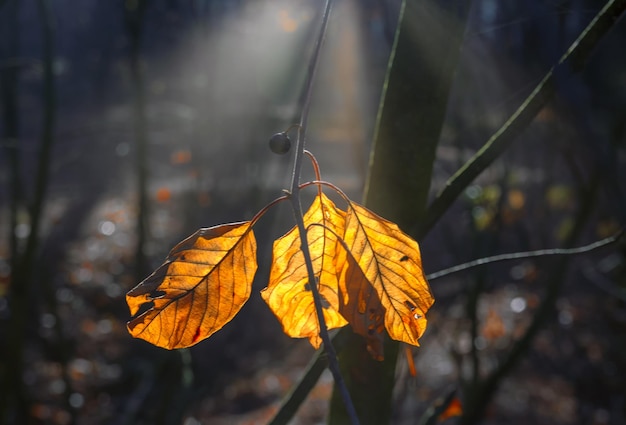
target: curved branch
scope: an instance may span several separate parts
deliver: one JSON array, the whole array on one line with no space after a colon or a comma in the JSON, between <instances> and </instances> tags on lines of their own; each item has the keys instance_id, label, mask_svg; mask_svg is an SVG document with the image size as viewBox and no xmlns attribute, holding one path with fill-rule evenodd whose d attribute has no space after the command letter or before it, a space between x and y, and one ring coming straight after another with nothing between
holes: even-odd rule
<instances>
[{"instance_id":1,"label":"curved branch","mask_svg":"<svg viewBox=\"0 0 626 425\"><path fill-rule=\"evenodd\" d=\"M305 373L297 384L286 397L275 416L267 425L287 425L293 417L302 403L317 383L321 375L328 365L328 358L324 350L318 350L306 369ZM337 352L341 351L348 339L349 330L347 326L340 329L331 339L331 341Z\"/></svg>"},{"instance_id":2,"label":"curved branch","mask_svg":"<svg viewBox=\"0 0 626 425\"><path fill-rule=\"evenodd\" d=\"M449 208L466 187L485 169L508 148L511 143L532 120L535 116L552 97L555 91L555 75L564 71L578 72L582 70L584 64L599 41L612 27L626 9L626 0L609 0L571 46L559 61L544 77L538 85L517 110L474 156L447 181L444 188L428 208L424 220L419 226L417 233L418 240L424 237Z\"/></svg>"},{"instance_id":3,"label":"curved branch","mask_svg":"<svg viewBox=\"0 0 626 425\"><path fill-rule=\"evenodd\" d=\"M614 243L618 241L624 236L625 230L623 229L614 235L584 246L573 248L558 248L502 254L482 258L478 259L432 273L426 276L428 280L432 280L473 268L498 262L523 259L549 256L576 255L593 251Z\"/></svg>"}]
</instances>

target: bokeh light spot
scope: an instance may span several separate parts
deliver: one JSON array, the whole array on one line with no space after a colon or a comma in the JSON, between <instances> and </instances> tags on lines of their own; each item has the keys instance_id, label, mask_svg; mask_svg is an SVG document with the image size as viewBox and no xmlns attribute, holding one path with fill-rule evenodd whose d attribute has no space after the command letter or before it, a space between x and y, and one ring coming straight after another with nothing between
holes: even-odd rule
<instances>
[{"instance_id":1,"label":"bokeh light spot","mask_svg":"<svg viewBox=\"0 0 626 425\"><path fill-rule=\"evenodd\" d=\"M106 220L108 221L104 221L100 222L98 227L101 234L108 236L112 235L115 231L116 229L116 225L111 221Z\"/></svg>"},{"instance_id":2,"label":"bokeh light spot","mask_svg":"<svg viewBox=\"0 0 626 425\"><path fill-rule=\"evenodd\" d=\"M511 300L510 305L511 310L516 313L520 313L524 311L526 309L527 305L526 301L524 298L520 297L516 297Z\"/></svg>"}]
</instances>

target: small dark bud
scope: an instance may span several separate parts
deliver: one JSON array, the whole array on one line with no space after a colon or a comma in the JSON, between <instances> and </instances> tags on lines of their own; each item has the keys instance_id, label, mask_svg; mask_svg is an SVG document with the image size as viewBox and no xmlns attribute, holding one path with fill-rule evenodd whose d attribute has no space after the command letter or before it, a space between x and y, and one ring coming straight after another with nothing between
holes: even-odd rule
<instances>
[{"instance_id":1,"label":"small dark bud","mask_svg":"<svg viewBox=\"0 0 626 425\"><path fill-rule=\"evenodd\" d=\"M291 141L286 133L280 132L272 135L269 141L271 151L276 154L283 155L289 152L291 145Z\"/></svg>"}]
</instances>

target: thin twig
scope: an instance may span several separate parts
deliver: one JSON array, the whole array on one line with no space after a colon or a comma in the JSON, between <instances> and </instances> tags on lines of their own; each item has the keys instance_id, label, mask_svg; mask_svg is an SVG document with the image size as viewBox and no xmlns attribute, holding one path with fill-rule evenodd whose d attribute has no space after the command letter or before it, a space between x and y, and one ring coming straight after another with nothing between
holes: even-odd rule
<instances>
[{"instance_id":1,"label":"thin twig","mask_svg":"<svg viewBox=\"0 0 626 425\"><path fill-rule=\"evenodd\" d=\"M480 266L498 262L532 258L549 256L576 255L590 252L614 243L618 241L624 234L624 228L614 235L584 246L573 248L557 248L511 253L501 254L482 258L461 264L432 273L426 276L428 280L432 280Z\"/></svg>"},{"instance_id":2,"label":"thin twig","mask_svg":"<svg viewBox=\"0 0 626 425\"><path fill-rule=\"evenodd\" d=\"M332 0L327 0L322 20L321 28L309 63L303 98L302 110L299 124L290 194L291 203L301 241L301 248L307 268L308 277L320 330L320 336L324 345L324 349L328 356L329 368L340 391L353 425L360 424L357 415L339 368L337 355L330 339L324 317L322 304L316 280L306 234L300 197L300 178L306 140L306 130L314 80L319 62L321 49L325 37L332 4Z\"/></svg>"},{"instance_id":3,"label":"thin twig","mask_svg":"<svg viewBox=\"0 0 626 425\"><path fill-rule=\"evenodd\" d=\"M416 234L418 240L422 238L434 225L469 184L485 169L508 148L510 144L533 119L553 95L555 91L555 75L561 73L577 72L581 71L588 57L601 38L610 30L626 8L626 0L609 0L562 57L556 66L551 69L517 110L471 159L448 180L444 188L429 207L427 213Z\"/></svg>"},{"instance_id":4,"label":"thin twig","mask_svg":"<svg viewBox=\"0 0 626 425\"><path fill-rule=\"evenodd\" d=\"M127 3L126 16L127 31L130 40L129 63L132 84L135 91L133 99L133 118L136 153L135 158L137 193L137 215L136 219L137 233L137 241L135 249L135 275L138 280L142 280L148 270L148 262L145 252L145 246L150 235L149 212L149 204L147 196L147 186L149 178L149 173L147 160L148 138L148 128L146 113L146 100L145 71L141 59L141 49L143 22L143 18L147 3L145 0L141 0L134 3Z\"/></svg>"},{"instance_id":5,"label":"thin twig","mask_svg":"<svg viewBox=\"0 0 626 425\"><path fill-rule=\"evenodd\" d=\"M584 43L575 42L565 56L572 58L570 62L579 66L587 59L592 49L611 27L626 7L626 1L620 0L614 1L610 0L598 15L581 35L579 40L587 34L593 32L592 36L587 36ZM475 177L465 178L463 182L457 180L466 168L462 168L448 182L445 189L429 208L423 225L418 232L410 232L420 240L427 234L456 198ZM297 400L288 399L282 407L276 417L280 416L281 412L285 412L287 406L293 412L308 393L313 388L324 368L319 367L320 362L324 362L322 353L318 352L314 360L308 368L292 394L299 394ZM535 114L522 114L526 101L520 108L486 144L491 144L499 138L512 140L533 118ZM333 338L333 342L348 332L348 328L344 326ZM479 170L473 170L476 175L486 168L492 161L480 165ZM538 86L540 91L548 89L542 87L545 79ZM529 98L538 95L535 89ZM272 422L272 425L277 425L287 422ZM301 186L316 184L319 182L311 182ZM456 188L449 189L453 182ZM548 75L551 79L552 70ZM513 128L517 120L517 125ZM473 159L481 153L479 152Z\"/></svg>"},{"instance_id":6,"label":"thin twig","mask_svg":"<svg viewBox=\"0 0 626 425\"><path fill-rule=\"evenodd\" d=\"M267 425L287 425L291 420L302 403L319 380L319 377L328 366L328 356L324 350L318 350L306 368L305 372L297 384L285 398L277 413ZM337 351L341 351L344 345L348 342L348 337L350 331L348 325L338 330L336 334L331 339L332 344Z\"/></svg>"},{"instance_id":7,"label":"thin twig","mask_svg":"<svg viewBox=\"0 0 626 425\"><path fill-rule=\"evenodd\" d=\"M576 255L593 251L617 242L624 236L624 229L612 236L581 247L566 249L549 249L505 254L488 257L476 260L426 275L428 280L434 280L455 273L467 270L471 268L496 262L554 255ZM320 349L309 364L303 376L285 399L278 412L269 425L286 425L293 416L299 406L318 381L319 377L327 365L327 356ZM337 350L340 351L347 339L349 328L344 326L332 338L332 342Z\"/></svg>"},{"instance_id":8,"label":"thin twig","mask_svg":"<svg viewBox=\"0 0 626 425\"><path fill-rule=\"evenodd\" d=\"M554 265L545 280L547 284L543 298L539 305L534 311L531 321L521 336L513 342L512 346L496 366L481 382L479 387L473 389L471 401L464 406L463 424L470 424L475 423L482 417L487 406L502 381L515 367L523 356L530 348L535 337L549 319L558 298L562 285L564 284L568 261L568 257L564 257ZM599 173L595 172L588 187L581 198L580 209L575 213L573 227L565 238L564 246L571 247L578 237L593 211L595 204L594 200L600 183Z\"/></svg>"}]
</instances>

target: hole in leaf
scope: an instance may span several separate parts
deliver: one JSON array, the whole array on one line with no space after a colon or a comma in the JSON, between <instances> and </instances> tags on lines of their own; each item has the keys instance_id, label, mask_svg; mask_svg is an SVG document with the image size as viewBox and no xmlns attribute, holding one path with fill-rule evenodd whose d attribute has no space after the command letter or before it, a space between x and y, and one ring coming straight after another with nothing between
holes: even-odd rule
<instances>
[{"instance_id":1,"label":"hole in leaf","mask_svg":"<svg viewBox=\"0 0 626 425\"><path fill-rule=\"evenodd\" d=\"M326 309L330 308L331 305L329 301L325 298L323 294L320 293L320 296L322 307Z\"/></svg>"},{"instance_id":2,"label":"hole in leaf","mask_svg":"<svg viewBox=\"0 0 626 425\"><path fill-rule=\"evenodd\" d=\"M138 317L145 313L146 312L154 308L155 303L152 301L148 302L146 302L141 305L137 312L133 317Z\"/></svg>"},{"instance_id":3,"label":"hole in leaf","mask_svg":"<svg viewBox=\"0 0 626 425\"><path fill-rule=\"evenodd\" d=\"M154 290L149 293L149 297L152 299L155 299L160 298L166 295L166 292L164 291L158 290Z\"/></svg>"},{"instance_id":4,"label":"hole in leaf","mask_svg":"<svg viewBox=\"0 0 626 425\"><path fill-rule=\"evenodd\" d=\"M405 255L399 260L402 262L404 262L408 260L410 258L406 255Z\"/></svg>"},{"instance_id":5,"label":"hole in leaf","mask_svg":"<svg viewBox=\"0 0 626 425\"><path fill-rule=\"evenodd\" d=\"M411 302L407 300L404 301L405 306L407 306L410 310L412 313L416 308L416 306Z\"/></svg>"}]
</instances>

